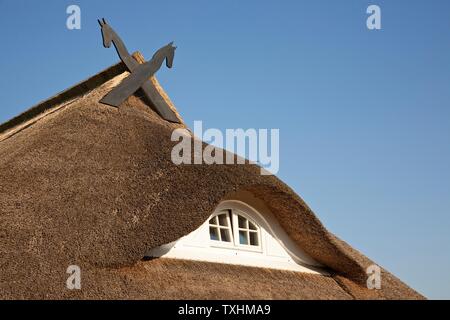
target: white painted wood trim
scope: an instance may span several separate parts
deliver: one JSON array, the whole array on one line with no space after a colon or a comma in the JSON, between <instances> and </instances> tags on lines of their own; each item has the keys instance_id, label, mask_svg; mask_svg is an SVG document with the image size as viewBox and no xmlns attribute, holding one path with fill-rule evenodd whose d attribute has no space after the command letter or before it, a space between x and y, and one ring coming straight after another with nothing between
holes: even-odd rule
<instances>
[{"instance_id":1,"label":"white painted wood trim","mask_svg":"<svg viewBox=\"0 0 450 320\"><path fill-rule=\"evenodd\" d=\"M145 256L152 257L159 257L174 258L243 265L322 274L328 274L323 270L322 265L308 255L289 237L273 215L269 212L262 214L248 204L238 200L227 200L220 203L212 215L196 230L174 242L150 250ZM234 229L234 244L220 241L210 240L209 229L209 219L226 210L233 210L232 219L237 219L236 213L255 223L259 229L259 248L246 245L239 245L238 231Z\"/></svg>"}]
</instances>

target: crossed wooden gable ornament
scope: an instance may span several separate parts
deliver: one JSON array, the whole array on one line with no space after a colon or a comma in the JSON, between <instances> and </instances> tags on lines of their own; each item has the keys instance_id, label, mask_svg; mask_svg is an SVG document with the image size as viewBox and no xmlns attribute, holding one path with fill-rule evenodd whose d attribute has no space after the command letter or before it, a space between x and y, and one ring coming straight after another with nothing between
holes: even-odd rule
<instances>
[{"instance_id":1,"label":"crossed wooden gable ornament","mask_svg":"<svg viewBox=\"0 0 450 320\"><path fill-rule=\"evenodd\" d=\"M117 34L104 19L98 21L101 27L104 47L109 48L112 42L121 60L126 66L131 74L99 101L102 103L112 106L117 107L122 103L130 96L134 94L138 89L142 89L146 98L152 103L156 110L163 119L172 122L179 123L180 121L173 110L161 99L159 93L150 80L151 77L158 71L165 59L167 68L172 67L176 47L174 47L172 42L156 51L151 60L141 64L136 61L129 53L123 42Z\"/></svg>"}]
</instances>

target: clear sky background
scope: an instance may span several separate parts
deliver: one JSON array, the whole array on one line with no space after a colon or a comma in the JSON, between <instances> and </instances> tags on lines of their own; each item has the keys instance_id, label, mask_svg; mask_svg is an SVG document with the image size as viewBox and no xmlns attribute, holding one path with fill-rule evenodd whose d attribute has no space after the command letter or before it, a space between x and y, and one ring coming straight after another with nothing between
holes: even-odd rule
<instances>
[{"instance_id":1,"label":"clear sky background","mask_svg":"<svg viewBox=\"0 0 450 320\"><path fill-rule=\"evenodd\" d=\"M37 103L117 62L115 50L103 48L97 18L105 17L125 41L130 51L139 50L148 58L161 46L174 39L177 48L173 70L161 69L158 78L190 127L194 120L202 120L205 128L279 128L281 153L279 177L300 194L329 229L429 298L450 298L450 0L382 1L378 0L282 1L147 1L24 1L0 0L0 102L0 123L5 121ZM382 31L369 31L366 27L366 10L369 4L378 4L382 11ZM66 9L71 3L81 6L82 30L68 30Z\"/></svg>"}]
</instances>

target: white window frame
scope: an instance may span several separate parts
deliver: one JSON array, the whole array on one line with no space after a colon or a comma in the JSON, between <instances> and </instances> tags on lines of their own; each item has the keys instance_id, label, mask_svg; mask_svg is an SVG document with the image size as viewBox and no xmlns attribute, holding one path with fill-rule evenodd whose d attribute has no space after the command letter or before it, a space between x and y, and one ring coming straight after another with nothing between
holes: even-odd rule
<instances>
[{"instance_id":1,"label":"white window frame","mask_svg":"<svg viewBox=\"0 0 450 320\"><path fill-rule=\"evenodd\" d=\"M247 251L258 252L263 252L263 247L261 235L261 228L259 224L246 213L237 209L230 208L226 209L223 209L217 212L210 216L208 220L208 226L210 227L209 221L215 217L225 214L227 214L227 222L230 227L232 241L228 242L219 240L214 240L209 237L210 245L213 247L227 248ZM245 219L246 219L247 223L251 222L256 228L257 239L258 245L244 244L240 244L239 231L244 230L250 233L249 228L244 229L239 227L238 217L240 216ZM247 238L250 244L250 237ZM231 220L229 219L231 214ZM208 228L208 232L210 232L209 228Z\"/></svg>"}]
</instances>

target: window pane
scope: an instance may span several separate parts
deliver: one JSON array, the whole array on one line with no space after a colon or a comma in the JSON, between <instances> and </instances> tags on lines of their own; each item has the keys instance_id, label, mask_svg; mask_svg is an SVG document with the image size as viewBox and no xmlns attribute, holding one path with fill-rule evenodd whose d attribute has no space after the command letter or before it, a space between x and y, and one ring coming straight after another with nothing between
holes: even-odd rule
<instances>
[{"instance_id":1,"label":"window pane","mask_svg":"<svg viewBox=\"0 0 450 320\"><path fill-rule=\"evenodd\" d=\"M209 222L210 224L217 225L217 216L214 217L209 220Z\"/></svg>"},{"instance_id":2,"label":"window pane","mask_svg":"<svg viewBox=\"0 0 450 320\"><path fill-rule=\"evenodd\" d=\"M239 231L239 238L240 244L247 245L248 245L248 236L246 231Z\"/></svg>"},{"instance_id":3,"label":"window pane","mask_svg":"<svg viewBox=\"0 0 450 320\"><path fill-rule=\"evenodd\" d=\"M228 229L221 228L220 231L221 236L221 240L227 242L231 242L231 239Z\"/></svg>"},{"instance_id":4,"label":"window pane","mask_svg":"<svg viewBox=\"0 0 450 320\"><path fill-rule=\"evenodd\" d=\"M258 233L256 232L250 232L250 245L256 246L260 245L258 243Z\"/></svg>"},{"instance_id":5,"label":"window pane","mask_svg":"<svg viewBox=\"0 0 450 320\"><path fill-rule=\"evenodd\" d=\"M249 222L249 229L253 230L257 230L257 228L254 223L253 224L250 220Z\"/></svg>"},{"instance_id":6,"label":"window pane","mask_svg":"<svg viewBox=\"0 0 450 320\"><path fill-rule=\"evenodd\" d=\"M215 240L219 241L220 240L219 237L218 229L214 227L211 227L209 228L210 232L210 238L211 240Z\"/></svg>"},{"instance_id":7,"label":"window pane","mask_svg":"<svg viewBox=\"0 0 450 320\"><path fill-rule=\"evenodd\" d=\"M219 220L219 225L222 226L228 226L227 215L225 214L220 215L218 216Z\"/></svg>"},{"instance_id":8,"label":"window pane","mask_svg":"<svg viewBox=\"0 0 450 320\"><path fill-rule=\"evenodd\" d=\"M238 220L239 228L247 228L247 220L241 216L238 216Z\"/></svg>"}]
</instances>

